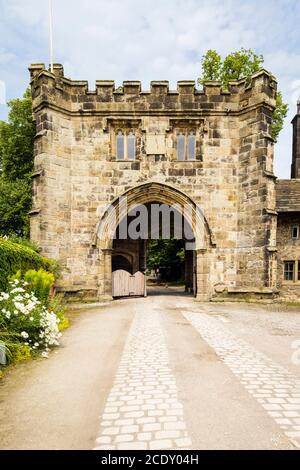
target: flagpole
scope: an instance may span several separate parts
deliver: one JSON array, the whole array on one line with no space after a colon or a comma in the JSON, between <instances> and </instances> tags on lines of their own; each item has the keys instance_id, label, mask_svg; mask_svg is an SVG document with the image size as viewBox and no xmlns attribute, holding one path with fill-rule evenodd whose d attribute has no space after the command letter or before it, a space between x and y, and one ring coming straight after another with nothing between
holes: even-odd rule
<instances>
[{"instance_id":1,"label":"flagpole","mask_svg":"<svg viewBox=\"0 0 300 470\"><path fill-rule=\"evenodd\" d=\"M49 0L49 37L50 55L50 69L51 73L54 73L53 58L53 15L52 0Z\"/></svg>"}]
</instances>

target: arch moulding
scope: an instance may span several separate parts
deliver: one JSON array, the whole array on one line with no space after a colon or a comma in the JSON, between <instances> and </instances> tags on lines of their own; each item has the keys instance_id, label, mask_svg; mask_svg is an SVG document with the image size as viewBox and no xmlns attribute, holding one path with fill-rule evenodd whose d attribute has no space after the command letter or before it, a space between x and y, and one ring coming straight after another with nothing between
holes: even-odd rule
<instances>
[{"instance_id":1,"label":"arch moulding","mask_svg":"<svg viewBox=\"0 0 300 470\"><path fill-rule=\"evenodd\" d=\"M177 210L186 219L193 231L195 239L195 249L197 260L197 299L202 300L209 300L209 276L208 249L215 246L214 238L207 221L201 210L190 197L178 190L168 185L155 182L150 182L133 187L114 200L102 217L97 227L95 239L95 244L99 249L100 256L99 271L99 278L103 280L102 287L100 287L99 297L111 298L112 292L112 275L111 268L113 243L116 229L121 221L130 211L138 206L153 202L168 205Z\"/></svg>"}]
</instances>

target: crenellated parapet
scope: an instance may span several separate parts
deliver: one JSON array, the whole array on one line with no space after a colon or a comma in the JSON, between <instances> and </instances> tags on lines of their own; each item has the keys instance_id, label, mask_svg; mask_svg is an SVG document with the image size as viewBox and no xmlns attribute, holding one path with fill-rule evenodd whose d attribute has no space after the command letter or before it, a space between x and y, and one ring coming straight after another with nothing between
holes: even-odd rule
<instances>
[{"instance_id":1,"label":"crenellated parapet","mask_svg":"<svg viewBox=\"0 0 300 470\"><path fill-rule=\"evenodd\" d=\"M88 81L71 80L65 77L62 65L55 64L53 73L46 70L44 64L35 64L30 66L31 81L33 98L33 107L35 112L46 107L56 109L65 113L98 114L136 112L140 114L162 113L167 114L193 113L207 115L235 113L242 113L249 109L261 106L265 106L273 110L275 106L277 83L273 76L265 70L261 70L252 76L250 80L229 81L228 89L224 89L219 81L209 81L204 84L203 90L196 89L195 81L178 81L176 90L170 90L168 81L151 81L150 91L143 91L141 81L124 81L121 87L116 87L115 82L108 80L97 80L95 90L89 90Z\"/></svg>"}]
</instances>

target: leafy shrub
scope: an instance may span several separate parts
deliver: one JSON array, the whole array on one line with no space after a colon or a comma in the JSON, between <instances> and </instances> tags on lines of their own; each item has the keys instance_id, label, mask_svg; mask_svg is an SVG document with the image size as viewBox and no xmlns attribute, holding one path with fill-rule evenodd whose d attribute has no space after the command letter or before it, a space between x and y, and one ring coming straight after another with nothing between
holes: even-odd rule
<instances>
[{"instance_id":1,"label":"leafy shrub","mask_svg":"<svg viewBox=\"0 0 300 470\"><path fill-rule=\"evenodd\" d=\"M0 289L4 290L8 285L9 278L19 270L23 273L31 269L38 269L42 268L53 273L57 277L59 273L59 269L57 263L41 256L29 247L14 242L0 237Z\"/></svg>"},{"instance_id":2,"label":"leafy shrub","mask_svg":"<svg viewBox=\"0 0 300 470\"><path fill-rule=\"evenodd\" d=\"M68 328L70 325L69 319L65 317L66 308L66 304L64 300L64 295L62 294L58 294L51 298L49 302L48 309L50 311L54 311L57 316L60 320L59 326L59 330L60 332Z\"/></svg>"},{"instance_id":3,"label":"leafy shrub","mask_svg":"<svg viewBox=\"0 0 300 470\"><path fill-rule=\"evenodd\" d=\"M9 363L18 362L28 360L31 358L31 350L29 346L21 343L14 343L10 348L10 356L8 360Z\"/></svg>"},{"instance_id":4,"label":"leafy shrub","mask_svg":"<svg viewBox=\"0 0 300 470\"><path fill-rule=\"evenodd\" d=\"M6 360L8 364L15 362L19 362L20 361L29 359L31 356L31 352L29 347L24 344L19 342L19 335L15 333L10 332L1 330L0 333L0 341L5 344Z\"/></svg>"},{"instance_id":5,"label":"leafy shrub","mask_svg":"<svg viewBox=\"0 0 300 470\"><path fill-rule=\"evenodd\" d=\"M14 236L11 236L7 239L12 242L31 249L37 253L40 253L41 249L35 242L27 238Z\"/></svg>"},{"instance_id":6,"label":"leafy shrub","mask_svg":"<svg viewBox=\"0 0 300 470\"><path fill-rule=\"evenodd\" d=\"M42 268L49 272L53 274L55 278L55 280L58 280L60 278L61 274L61 267L58 261L51 259L46 258L42 256L41 255L41 259L43 264Z\"/></svg>"},{"instance_id":7,"label":"leafy shrub","mask_svg":"<svg viewBox=\"0 0 300 470\"><path fill-rule=\"evenodd\" d=\"M59 331L59 326L60 320L54 312L50 312L37 298L34 293L27 291L28 285L26 281L16 279L15 281L10 281L8 291L0 293L0 330L12 333L17 337L19 342L28 347L30 352L41 351L43 356L47 356L51 346L59 345L59 339L61 335ZM22 354L26 354L26 347Z\"/></svg>"},{"instance_id":8,"label":"leafy shrub","mask_svg":"<svg viewBox=\"0 0 300 470\"><path fill-rule=\"evenodd\" d=\"M38 271L34 270L27 270L23 276L20 270L12 279L13 280L17 279L26 281L28 288L26 289L32 291L35 295L44 305L48 305L49 301L50 293L52 287L54 286L55 278L53 274L48 272L41 268Z\"/></svg>"}]
</instances>

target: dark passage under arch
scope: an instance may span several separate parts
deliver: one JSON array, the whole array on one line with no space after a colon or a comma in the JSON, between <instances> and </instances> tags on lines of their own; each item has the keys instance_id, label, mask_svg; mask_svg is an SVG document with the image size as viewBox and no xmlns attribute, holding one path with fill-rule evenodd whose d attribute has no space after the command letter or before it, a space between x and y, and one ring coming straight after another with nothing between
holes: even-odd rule
<instances>
[{"instance_id":1,"label":"dark passage under arch","mask_svg":"<svg viewBox=\"0 0 300 470\"><path fill-rule=\"evenodd\" d=\"M131 274L133 274L132 269L132 264L125 256L118 254L117 255L113 255L112 260L112 270L113 272L117 270L124 270L130 273Z\"/></svg>"}]
</instances>

